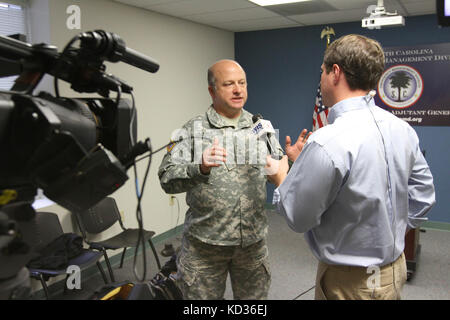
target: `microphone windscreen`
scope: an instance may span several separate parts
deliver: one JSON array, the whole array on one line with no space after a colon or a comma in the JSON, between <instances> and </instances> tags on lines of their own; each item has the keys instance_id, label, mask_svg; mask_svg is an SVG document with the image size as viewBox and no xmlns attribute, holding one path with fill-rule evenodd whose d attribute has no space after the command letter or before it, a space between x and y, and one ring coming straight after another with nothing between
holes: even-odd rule
<instances>
[{"instance_id":1,"label":"microphone windscreen","mask_svg":"<svg viewBox=\"0 0 450 320\"><path fill-rule=\"evenodd\" d=\"M255 123L259 120L263 118L261 114L257 114L253 115L252 119L253 123Z\"/></svg>"}]
</instances>

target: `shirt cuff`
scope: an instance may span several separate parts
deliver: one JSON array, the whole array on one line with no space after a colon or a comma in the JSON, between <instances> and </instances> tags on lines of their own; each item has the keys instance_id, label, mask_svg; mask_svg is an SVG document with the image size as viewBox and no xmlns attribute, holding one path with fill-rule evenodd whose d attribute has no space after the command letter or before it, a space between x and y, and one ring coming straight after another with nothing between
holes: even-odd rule
<instances>
[{"instance_id":1,"label":"shirt cuff","mask_svg":"<svg viewBox=\"0 0 450 320\"><path fill-rule=\"evenodd\" d=\"M197 181L206 182L209 180L209 176L211 175L205 175L201 173L199 164L190 164L188 168L188 176L192 179L196 180Z\"/></svg>"},{"instance_id":2,"label":"shirt cuff","mask_svg":"<svg viewBox=\"0 0 450 320\"><path fill-rule=\"evenodd\" d=\"M426 217L418 217L414 218L410 217L408 219L408 228L410 229L414 229L420 227L420 225L424 222L428 221L428 218Z\"/></svg>"}]
</instances>

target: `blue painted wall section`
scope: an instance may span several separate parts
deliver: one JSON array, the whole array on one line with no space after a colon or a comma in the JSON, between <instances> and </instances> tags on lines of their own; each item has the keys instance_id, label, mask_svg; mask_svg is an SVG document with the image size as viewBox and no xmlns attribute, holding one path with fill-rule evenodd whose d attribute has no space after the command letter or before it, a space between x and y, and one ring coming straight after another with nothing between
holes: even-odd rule
<instances>
[{"instance_id":1,"label":"blue painted wall section","mask_svg":"<svg viewBox=\"0 0 450 320\"><path fill-rule=\"evenodd\" d=\"M320 38L321 31L327 25L250 32L235 33L235 58L243 66L247 73L249 98L245 109L253 113L261 113L263 117L270 120L275 128L279 129L281 146L284 146L286 135L290 135L292 139L296 139L302 128L312 129L312 115L316 92L320 77L319 73L325 47L325 40ZM378 40L384 47L417 45L450 42L450 28L439 28L435 15L406 17L406 26L376 30L363 29L360 22L335 24L328 25L334 29L337 37L352 33L361 34ZM421 148L426 151L426 156L435 180L437 203L428 216L431 221L450 223L450 127L415 127L421 142ZM268 202L272 201L273 185L268 185Z\"/></svg>"}]
</instances>

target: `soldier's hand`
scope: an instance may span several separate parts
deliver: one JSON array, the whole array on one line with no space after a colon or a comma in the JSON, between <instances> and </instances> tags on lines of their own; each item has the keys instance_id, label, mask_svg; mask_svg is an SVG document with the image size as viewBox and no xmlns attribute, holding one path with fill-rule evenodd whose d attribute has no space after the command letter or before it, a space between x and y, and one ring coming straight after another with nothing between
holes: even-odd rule
<instances>
[{"instance_id":1,"label":"soldier's hand","mask_svg":"<svg viewBox=\"0 0 450 320\"><path fill-rule=\"evenodd\" d=\"M218 167L222 165L226 160L226 149L219 146L219 142L217 138L214 138L214 141L212 147L205 150L202 155L202 164L200 165L200 169L203 174L209 174L212 167Z\"/></svg>"}]
</instances>

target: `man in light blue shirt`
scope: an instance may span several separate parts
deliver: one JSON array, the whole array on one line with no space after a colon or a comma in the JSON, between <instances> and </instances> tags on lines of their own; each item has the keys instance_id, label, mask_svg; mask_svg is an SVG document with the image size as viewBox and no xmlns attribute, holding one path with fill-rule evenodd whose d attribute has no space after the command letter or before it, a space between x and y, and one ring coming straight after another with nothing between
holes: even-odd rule
<instances>
[{"instance_id":1,"label":"man in light blue shirt","mask_svg":"<svg viewBox=\"0 0 450 320\"><path fill-rule=\"evenodd\" d=\"M279 162L268 158L268 167L277 167L278 171L269 178L277 187L274 193L274 202L279 213L285 217L288 224L294 231L303 233L313 253L319 261L316 284L316 299L399 299L401 289L406 280L406 263L403 255L405 234L407 230L418 227L435 201L433 178L419 147L419 140L413 128L402 120L376 106L373 99L373 91L384 69L384 54L379 42L357 35L349 35L334 41L326 51L322 67L321 88L324 105L332 106L328 116L329 125L313 133L304 146L300 145L296 153L285 152L294 163L289 172L286 156Z\"/></svg>"}]
</instances>

